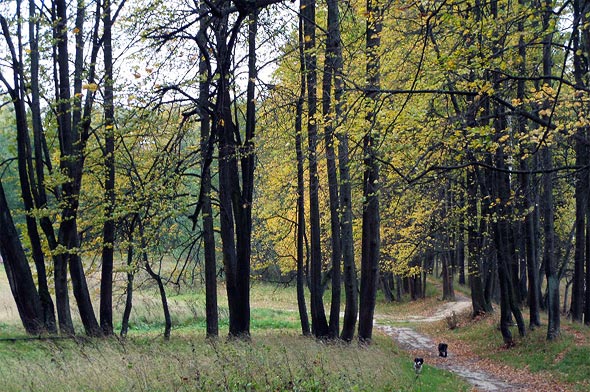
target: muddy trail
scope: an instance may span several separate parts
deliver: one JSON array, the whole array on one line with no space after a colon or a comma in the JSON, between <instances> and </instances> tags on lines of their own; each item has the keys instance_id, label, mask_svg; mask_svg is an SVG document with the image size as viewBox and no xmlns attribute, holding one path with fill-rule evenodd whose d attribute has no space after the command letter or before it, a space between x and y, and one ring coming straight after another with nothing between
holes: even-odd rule
<instances>
[{"instance_id":1,"label":"muddy trail","mask_svg":"<svg viewBox=\"0 0 590 392\"><path fill-rule=\"evenodd\" d=\"M409 352L415 357L423 357L426 364L455 373L472 385L474 391L539 391L538 387L531 385L525 381L514 381L509 378L509 372L505 372L501 376L491 372L481 359L471 356L465 358L453 353L452 347L449 347L448 358L442 358L438 356L438 343L428 336L413 329L410 323L430 323L442 320L454 313L459 314L469 310L472 302L467 297L461 296L454 302L447 302L443 304L431 315L422 317L416 316L411 316L402 320L380 321L378 317L375 322L376 329L393 338L401 348ZM408 323L408 326L393 326L389 323Z\"/></svg>"}]
</instances>

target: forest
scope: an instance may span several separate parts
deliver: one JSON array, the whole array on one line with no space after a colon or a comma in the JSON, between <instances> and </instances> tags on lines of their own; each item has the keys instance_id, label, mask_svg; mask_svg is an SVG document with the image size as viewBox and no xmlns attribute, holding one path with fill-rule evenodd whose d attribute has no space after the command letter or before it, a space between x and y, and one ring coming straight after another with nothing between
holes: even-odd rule
<instances>
[{"instance_id":1,"label":"forest","mask_svg":"<svg viewBox=\"0 0 590 392\"><path fill-rule=\"evenodd\" d=\"M222 333L244 345L256 336L256 290L271 285L291 292L297 333L323 341L373 346L384 307L424 303L440 287L440 300L469 302L466 324L494 316L498 323L487 327L506 350L527 345L527 335L543 330L543 348L568 339L571 328L590 338L590 5L583 0L298 0L155 0L1 1L0 5L0 257L25 336L98 338L140 336L134 310L148 288L159 307L161 334L167 342L178 325L176 295L203 293L194 318L204 321L199 333L213 340Z\"/></svg>"}]
</instances>

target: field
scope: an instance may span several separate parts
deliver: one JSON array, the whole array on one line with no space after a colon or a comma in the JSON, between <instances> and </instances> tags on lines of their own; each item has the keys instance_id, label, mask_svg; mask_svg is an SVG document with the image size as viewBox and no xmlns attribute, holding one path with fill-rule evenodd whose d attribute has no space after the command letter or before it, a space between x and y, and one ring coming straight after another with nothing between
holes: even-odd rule
<instances>
[{"instance_id":1,"label":"field","mask_svg":"<svg viewBox=\"0 0 590 392\"><path fill-rule=\"evenodd\" d=\"M163 320L160 302L154 287L144 283L136 294L128 338L90 339L84 337L31 339L24 334L3 272L0 278L0 376L5 391L193 391L470 391L472 387L452 373L435 368L436 358L428 359L423 373L416 379L412 366L413 353L403 351L392 338L376 330L372 346L364 347L357 344L327 343L301 336L293 288L256 282L252 288L252 338L250 342L227 341L227 313L223 286L219 287L220 319L220 339L205 339L204 298L201 287L170 290L169 300L173 321L172 337L168 342L163 339ZM467 313L458 315L458 326L451 330L446 319L424 322L443 307L437 285L430 284L426 299L414 302L388 303L378 299L376 316L380 325L409 326L426 335L447 342L454 357L465 362L476 358L483 370L506 379L508 374L526 390L545 391L590 391L590 333L587 328L562 319L562 337L553 343L545 342L545 325L516 340L517 346L506 351L497 328L499 312L472 321ZM118 300L116 315L122 314Z\"/></svg>"},{"instance_id":2,"label":"field","mask_svg":"<svg viewBox=\"0 0 590 392\"><path fill-rule=\"evenodd\" d=\"M75 339L27 339L20 327L4 274L0 278L1 309L0 372L3 391L218 391L468 391L469 386L450 373L427 366L418 380L414 375L411 356L396 347L391 338L377 334L372 345L363 348L355 344L325 343L301 336L295 308L293 289L256 283L252 291L252 341L226 341L227 329L226 312L222 310L220 316L220 339L210 340L205 338L204 299L197 289L170 293L173 329L170 341L163 340L161 312L154 288L143 287L134 306L131 329L127 339L88 339L81 336Z\"/></svg>"}]
</instances>

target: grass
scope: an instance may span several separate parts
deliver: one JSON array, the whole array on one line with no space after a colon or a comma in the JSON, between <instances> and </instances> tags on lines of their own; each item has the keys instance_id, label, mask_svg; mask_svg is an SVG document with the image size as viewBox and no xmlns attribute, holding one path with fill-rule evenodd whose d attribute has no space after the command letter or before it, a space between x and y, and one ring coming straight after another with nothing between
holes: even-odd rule
<instances>
[{"instance_id":1,"label":"grass","mask_svg":"<svg viewBox=\"0 0 590 392\"><path fill-rule=\"evenodd\" d=\"M104 339L17 340L25 335L9 304L0 325L0 376L2 380L2 391L41 391L46 392L70 390L81 391L436 391L468 391L469 387L455 376L447 372L426 366L419 380L415 379L411 357L397 348L390 337L375 335L373 344L367 347L356 344L325 343L301 336L294 289L254 282L251 296L251 342L226 341L228 318L223 284L219 289L220 319L220 340L205 339L205 318L202 288L189 288L168 292L173 324L171 341L163 341L163 315L157 291L146 284L135 292L129 334L126 340ZM0 274L0 290L6 289L5 275ZM114 313L119 316L122 312L120 303Z\"/></svg>"},{"instance_id":2,"label":"grass","mask_svg":"<svg viewBox=\"0 0 590 392\"><path fill-rule=\"evenodd\" d=\"M203 339L202 334L175 334L169 342L145 334L125 341L109 340L70 340L1 342L0 353L0 373L5 391L35 390L52 391L74 390L79 391L190 391L196 390L221 391L410 391L416 390L441 391L467 390L450 374L428 367L417 383L414 377L411 362L394 347L390 339L379 337L374 344L368 347L340 344L326 344L288 332L279 333L254 332L251 342L214 340Z\"/></svg>"},{"instance_id":3,"label":"grass","mask_svg":"<svg viewBox=\"0 0 590 392\"><path fill-rule=\"evenodd\" d=\"M205 299L200 286L168 291L173 324L172 338L168 343L162 340L163 318L157 290L147 285L136 291L128 340L102 339L19 341L1 340L1 338L25 337L9 301L0 305L0 375L5 391L40 390L49 392L66 390L89 391L191 391L195 390L250 391L457 391L470 389L465 383L450 373L427 366L418 380L414 376L411 357L397 348L391 339L377 334L371 347L322 343L299 335L300 327L296 305L295 288L254 282L251 294L251 342L205 340ZM502 349L502 337L497 329L498 313L477 322L472 321L464 314L458 329L450 331L444 320L433 324L417 324L416 328L469 348L477 355L507 366L548 374L553 378L571 384L574 391L590 390L590 334L588 328L562 320L563 337L554 342L546 342L544 327L517 339L517 346L511 350ZM429 281L426 299L414 301L405 298L400 302L387 303L379 298L376 310L381 322L402 320L409 315L428 315L441 305L439 287ZM224 285L219 284L220 336L227 336L228 322ZM5 277L1 274L0 289L6 289ZM9 292L2 292L2 296L9 299ZM120 305L114 314L122 314Z\"/></svg>"}]
</instances>

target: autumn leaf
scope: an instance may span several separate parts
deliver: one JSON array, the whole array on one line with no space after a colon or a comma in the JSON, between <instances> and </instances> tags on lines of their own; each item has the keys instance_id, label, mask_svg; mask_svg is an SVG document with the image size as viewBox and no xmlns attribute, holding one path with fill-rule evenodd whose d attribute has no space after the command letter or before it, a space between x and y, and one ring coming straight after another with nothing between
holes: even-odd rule
<instances>
[{"instance_id":1,"label":"autumn leaf","mask_svg":"<svg viewBox=\"0 0 590 392\"><path fill-rule=\"evenodd\" d=\"M98 84L94 83L90 83L88 84L84 84L82 87L83 89L88 90L92 92L96 92L97 91L99 87Z\"/></svg>"}]
</instances>

